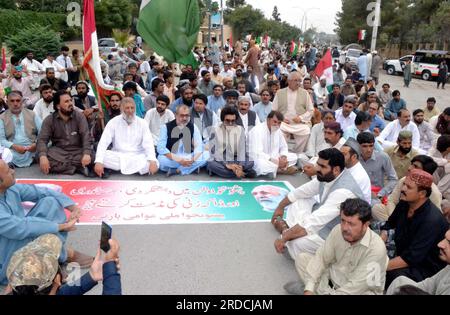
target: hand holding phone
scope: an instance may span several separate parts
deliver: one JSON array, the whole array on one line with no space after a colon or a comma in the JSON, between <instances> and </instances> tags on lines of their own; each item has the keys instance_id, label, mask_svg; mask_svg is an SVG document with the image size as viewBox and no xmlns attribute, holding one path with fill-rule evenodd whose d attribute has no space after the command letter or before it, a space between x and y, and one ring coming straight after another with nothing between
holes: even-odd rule
<instances>
[{"instance_id":1,"label":"hand holding phone","mask_svg":"<svg viewBox=\"0 0 450 315\"><path fill-rule=\"evenodd\" d=\"M110 250L109 239L111 239L112 233L112 227L107 224L104 222L102 222L101 235L100 248L106 253Z\"/></svg>"}]
</instances>

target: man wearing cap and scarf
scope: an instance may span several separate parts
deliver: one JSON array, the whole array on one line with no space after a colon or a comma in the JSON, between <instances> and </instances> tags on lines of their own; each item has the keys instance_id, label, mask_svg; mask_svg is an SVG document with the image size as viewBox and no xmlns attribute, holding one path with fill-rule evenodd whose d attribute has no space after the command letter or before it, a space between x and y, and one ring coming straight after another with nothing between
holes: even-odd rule
<instances>
[{"instance_id":1,"label":"man wearing cap and scarf","mask_svg":"<svg viewBox=\"0 0 450 315\"><path fill-rule=\"evenodd\" d=\"M229 106L235 107L237 110L238 104L239 93L238 91L233 89L234 90L226 90L223 94L223 98L225 99L225 103L224 107ZM220 109L218 112L218 115L220 115Z\"/></svg>"},{"instance_id":2,"label":"man wearing cap and scarf","mask_svg":"<svg viewBox=\"0 0 450 315\"><path fill-rule=\"evenodd\" d=\"M319 106L323 106L326 101L327 101L327 97L329 93L326 84L327 84L326 77L325 75L321 75L319 83L314 84L313 88L316 98L318 107Z\"/></svg>"},{"instance_id":3,"label":"man wearing cap and scarf","mask_svg":"<svg viewBox=\"0 0 450 315\"><path fill-rule=\"evenodd\" d=\"M402 178L406 176L412 160L416 155L419 155L419 152L412 147L412 132L404 130L400 132L398 136L397 145L391 148L385 149L385 153L390 157L398 178Z\"/></svg>"},{"instance_id":4,"label":"man wearing cap and scarf","mask_svg":"<svg viewBox=\"0 0 450 315\"><path fill-rule=\"evenodd\" d=\"M8 286L6 290L6 294L19 295L82 295L90 291L101 280L103 284L103 295L121 295L121 281L119 271L119 243L113 239L109 239L110 249L103 258L99 248L96 257L90 270L74 283L68 283L61 286L62 278L58 262L62 246L61 240L53 234L46 234L37 238L37 239L15 252L8 266L7 270Z\"/></svg>"},{"instance_id":5,"label":"man wearing cap and scarf","mask_svg":"<svg viewBox=\"0 0 450 315\"><path fill-rule=\"evenodd\" d=\"M438 208L430 201L431 189L433 181L433 176L425 171L418 169L414 169L408 175L405 180L401 190L400 201L386 223L381 228L382 232L381 237L386 242L388 237L387 231L394 229L395 231L394 241L396 250L395 257L390 260L388 265L386 279L386 287L387 289L394 279L400 276L405 276L417 282L432 276L445 267L446 263L439 259L439 252L438 243L444 238L449 226L445 218Z\"/></svg>"},{"instance_id":6,"label":"man wearing cap and scarf","mask_svg":"<svg viewBox=\"0 0 450 315\"><path fill-rule=\"evenodd\" d=\"M83 267L89 266L92 262L92 257L87 256L71 249L66 249L64 245L69 232L74 230L74 227L81 215L81 209L67 196L57 191L32 185L16 184L15 173L5 162L0 160L0 285L6 284L6 270L10 259L14 252L43 234L51 233L56 235L63 243L60 253L59 260L61 263L68 262L77 262ZM36 204L26 213L22 203L25 202L33 202ZM64 209L70 210L71 214L67 219Z\"/></svg>"},{"instance_id":7,"label":"man wearing cap and scarf","mask_svg":"<svg viewBox=\"0 0 450 315\"><path fill-rule=\"evenodd\" d=\"M295 146L293 151L298 154L304 152L311 130L311 119L313 115L314 107L310 96L307 91L300 87L302 78L300 74L296 72L290 72L288 79L288 87L278 91L273 102L273 110L279 111L284 115L285 119L280 128L288 139L293 134L295 141Z\"/></svg>"}]
</instances>

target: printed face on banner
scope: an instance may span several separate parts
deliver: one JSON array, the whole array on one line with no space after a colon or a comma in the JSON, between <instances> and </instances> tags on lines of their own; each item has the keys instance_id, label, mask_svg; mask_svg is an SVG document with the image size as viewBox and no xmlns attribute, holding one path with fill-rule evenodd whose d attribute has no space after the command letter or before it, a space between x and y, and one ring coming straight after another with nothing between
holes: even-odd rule
<instances>
[{"instance_id":1,"label":"printed face on banner","mask_svg":"<svg viewBox=\"0 0 450 315\"><path fill-rule=\"evenodd\" d=\"M269 186L263 182L161 182L151 181L80 181L48 180L18 180L22 184L38 184L64 193L77 203L82 208L81 224L100 224L103 220L109 224L177 224L198 223L241 222L270 221L272 213L291 188L288 182L271 182ZM26 204L23 208L28 209L34 205Z\"/></svg>"}]
</instances>

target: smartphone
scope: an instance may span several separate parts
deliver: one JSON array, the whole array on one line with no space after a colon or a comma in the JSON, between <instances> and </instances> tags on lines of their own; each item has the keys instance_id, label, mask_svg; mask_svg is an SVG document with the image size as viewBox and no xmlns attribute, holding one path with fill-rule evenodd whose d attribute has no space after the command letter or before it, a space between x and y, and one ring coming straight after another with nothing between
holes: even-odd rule
<instances>
[{"instance_id":1,"label":"smartphone","mask_svg":"<svg viewBox=\"0 0 450 315\"><path fill-rule=\"evenodd\" d=\"M102 222L101 235L100 247L105 253L109 251L110 250L109 239L111 239L112 234L112 230L111 226L110 226L104 222Z\"/></svg>"}]
</instances>

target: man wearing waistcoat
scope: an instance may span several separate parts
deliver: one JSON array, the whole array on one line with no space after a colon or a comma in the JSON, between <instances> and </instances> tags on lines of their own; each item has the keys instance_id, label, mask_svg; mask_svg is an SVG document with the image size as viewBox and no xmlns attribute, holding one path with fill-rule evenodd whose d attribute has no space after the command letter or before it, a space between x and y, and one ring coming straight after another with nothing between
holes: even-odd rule
<instances>
[{"instance_id":1,"label":"man wearing waistcoat","mask_svg":"<svg viewBox=\"0 0 450 315\"><path fill-rule=\"evenodd\" d=\"M191 119L196 126L199 130L202 137L205 152L209 150L209 141L211 133L213 128L219 124L219 119L214 112L207 108L208 98L205 94L202 94L194 96L194 106L191 111Z\"/></svg>"},{"instance_id":2,"label":"man wearing waistcoat","mask_svg":"<svg viewBox=\"0 0 450 315\"><path fill-rule=\"evenodd\" d=\"M238 107L239 115L238 115L236 123L244 128L246 136L247 137L252 128L260 124L261 123L256 113L252 110L250 110L251 100L252 99L248 96L240 96L238 99Z\"/></svg>"},{"instance_id":3,"label":"man wearing waistcoat","mask_svg":"<svg viewBox=\"0 0 450 315\"><path fill-rule=\"evenodd\" d=\"M190 119L190 107L186 105L179 105L176 110L175 119L165 125L161 126L158 145L157 144L158 159L161 171L166 172L168 177L175 174L188 175L195 171L199 172L200 168L207 164L208 156L208 152L203 152L203 146L202 137L198 129Z\"/></svg>"},{"instance_id":4,"label":"man wearing waistcoat","mask_svg":"<svg viewBox=\"0 0 450 315\"><path fill-rule=\"evenodd\" d=\"M275 248L278 253L283 253L286 247L294 261L300 253L309 253L314 254L319 247L323 245L329 233L340 222L339 213L339 204L350 198L364 198L363 193L349 171L345 170L345 157L337 148L330 148L319 152L319 158L317 162L317 177L288 194L288 196L281 201L272 218L272 223L281 235L275 242ZM283 218L286 206L286 222Z\"/></svg>"},{"instance_id":5,"label":"man wearing waistcoat","mask_svg":"<svg viewBox=\"0 0 450 315\"><path fill-rule=\"evenodd\" d=\"M295 146L293 151L298 154L303 152L306 146L311 130L311 119L313 115L314 108L313 103L309 94L307 91L300 87L300 85L302 78L298 72L291 72L288 78L288 87L278 91L273 102L273 110L279 111L284 115L285 119L280 128L288 139L293 134L295 141Z\"/></svg>"},{"instance_id":6,"label":"man wearing waistcoat","mask_svg":"<svg viewBox=\"0 0 450 315\"><path fill-rule=\"evenodd\" d=\"M11 150L13 155L12 163L18 167L28 167L32 164L34 156L35 156L37 139L42 123L41 119L31 110L23 108L22 96L19 92L13 91L8 96L7 100L9 109L0 116L0 142L2 146Z\"/></svg>"}]
</instances>

